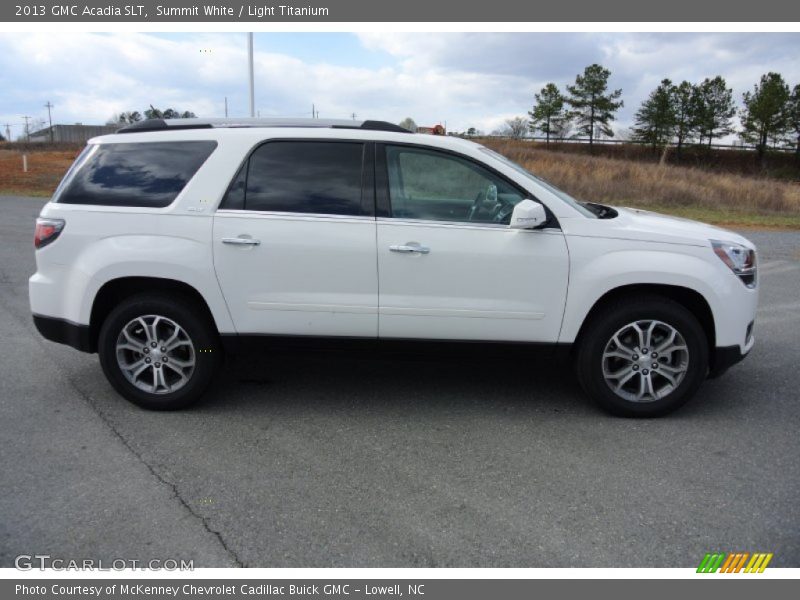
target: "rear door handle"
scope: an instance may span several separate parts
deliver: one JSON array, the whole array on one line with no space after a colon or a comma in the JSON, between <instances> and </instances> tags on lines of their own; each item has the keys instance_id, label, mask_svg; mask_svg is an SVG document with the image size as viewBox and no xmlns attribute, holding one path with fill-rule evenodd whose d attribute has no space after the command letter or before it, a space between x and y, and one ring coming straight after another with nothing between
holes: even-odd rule
<instances>
[{"instance_id":1,"label":"rear door handle","mask_svg":"<svg viewBox=\"0 0 800 600\"><path fill-rule=\"evenodd\" d=\"M430 248L426 246L421 245L417 243L409 243L402 245L392 245L388 248L393 252L404 253L413 253L426 254L430 253Z\"/></svg>"},{"instance_id":2,"label":"rear door handle","mask_svg":"<svg viewBox=\"0 0 800 600\"><path fill-rule=\"evenodd\" d=\"M222 241L224 244L237 245L242 245L257 246L261 244L260 240L255 239L248 237L236 237L234 238L223 238Z\"/></svg>"}]
</instances>

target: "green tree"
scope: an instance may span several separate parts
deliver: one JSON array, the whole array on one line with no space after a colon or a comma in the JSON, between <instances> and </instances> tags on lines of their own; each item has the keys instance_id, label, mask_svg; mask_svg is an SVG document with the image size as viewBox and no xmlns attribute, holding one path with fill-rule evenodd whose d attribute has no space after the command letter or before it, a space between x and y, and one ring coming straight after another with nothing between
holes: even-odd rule
<instances>
[{"instance_id":1,"label":"green tree","mask_svg":"<svg viewBox=\"0 0 800 600\"><path fill-rule=\"evenodd\" d=\"M793 88L789 103L788 115L790 138L795 145L795 155L797 160L800 161L800 83Z\"/></svg>"},{"instance_id":2,"label":"green tree","mask_svg":"<svg viewBox=\"0 0 800 600\"><path fill-rule=\"evenodd\" d=\"M116 123L121 124L131 124L142 120L142 115L137 111L127 111L119 114L116 119Z\"/></svg>"},{"instance_id":3,"label":"green tree","mask_svg":"<svg viewBox=\"0 0 800 600\"><path fill-rule=\"evenodd\" d=\"M692 138L697 128L696 115L697 111L696 106L698 102L698 94L697 87L685 80L673 88L673 98L675 114L675 121L674 132L677 144L677 153L680 158L684 144Z\"/></svg>"},{"instance_id":4,"label":"green tree","mask_svg":"<svg viewBox=\"0 0 800 600\"><path fill-rule=\"evenodd\" d=\"M145 110L144 114L147 119L154 119L158 118L163 119L188 118L196 118L196 114L190 111L179 111L172 108L168 108L162 111L162 110L156 108L151 104L149 109Z\"/></svg>"},{"instance_id":5,"label":"green tree","mask_svg":"<svg viewBox=\"0 0 800 600\"><path fill-rule=\"evenodd\" d=\"M598 64L593 64L585 68L583 75L578 74L574 85L567 85L568 97L567 102L572 108L567 114L567 118L576 120L578 132L589 137L590 148L593 152L593 142L598 132L608 136L613 136L613 131L610 126L610 122L614 120L614 113L623 106L623 101L619 100L623 90L618 89L608 93L608 82L611 72Z\"/></svg>"},{"instance_id":6,"label":"green tree","mask_svg":"<svg viewBox=\"0 0 800 600\"><path fill-rule=\"evenodd\" d=\"M469 127L466 132L466 135L469 136L475 136L477 133L477 131L475 127Z\"/></svg>"},{"instance_id":7,"label":"green tree","mask_svg":"<svg viewBox=\"0 0 800 600\"><path fill-rule=\"evenodd\" d=\"M144 112L145 118L152 119L163 118L163 111L156 108L151 104L149 109L146 109Z\"/></svg>"},{"instance_id":8,"label":"green tree","mask_svg":"<svg viewBox=\"0 0 800 600\"><path fill-rule=\"evenodd\" d=\"M635 126L633 130L633 139L650 144L653 148L664 147L672 140L675 130L677 118L676 99L676 88L670 79L664 79L642 104L635 116Z\"/></svg>"},{"instance_id":9,"label":"green tree","mask_svg":"<svg viewBox=\"0 0 800 600\"><path fill-rule=\"evenodd\" d=\"M541 89L540 93L535 94L535 103L532 110L528 113L530 117L530 132L540 131L546 135L546 144L549 145L550 138L561 126L561 122L565 120L565 116L564 109L565 99L558 88L555 83L548 83Z\"/></svg>"},{"instance_id":10,"label":"green tree","mask_svg":"<svg viewBox=\"0 0 800 600\"><path fill-rule=\"evenodd\" d=\"M732 120L736 112L732 89L728 88L725 79L720 76L711 79L707 78L697 87L697 101L695 105L695 115L701 145L706 138L710 147L714 139L726 136L734 131Z\"/></svg>"},{"instance_id":11,"label":"green tree","mask_svg":"<svg viewBox=\"0 0 800 600\"><path fill-rule=\"evenodd\" d=\"M763 161L768 142L780 140L788 133L790 124L789 114L790 88L779 73L770 72L761 76L759 84L754 85L753 92L744 92L743 97L744 107L741 114L741 119L743 128L742 137L745 141L756 144L759 161Z\"/></svg>"}]
</instances>

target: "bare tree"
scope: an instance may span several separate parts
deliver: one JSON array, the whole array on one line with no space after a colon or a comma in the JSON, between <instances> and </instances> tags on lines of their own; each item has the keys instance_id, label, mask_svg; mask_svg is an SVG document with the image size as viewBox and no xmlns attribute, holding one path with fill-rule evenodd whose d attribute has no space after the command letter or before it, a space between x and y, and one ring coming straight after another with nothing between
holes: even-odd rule
<instances>
[{"instance_id":1,"label":"bare tree","mask_svg":"<svg viewBox=\"0 0 800 600\"><path fill-rule=\"evenodd\" d=\"M523 117L514 117L505 121L504 126L500 129L501 135L515 139L520 139L525 138L529 130L529 121Z\"/></svg>"},{"instance_id":2,"label":"bare tree","mask_svg":"<svg viewBox=\"0 0 800 600\"><path fill-rule=\"evenodd\" d=\"M410 117L406 117L406 118L402 120L399 124L399 126L404 128L412 132L417 132L417 125L415 121Z\"/></svg>"}]
</instances>

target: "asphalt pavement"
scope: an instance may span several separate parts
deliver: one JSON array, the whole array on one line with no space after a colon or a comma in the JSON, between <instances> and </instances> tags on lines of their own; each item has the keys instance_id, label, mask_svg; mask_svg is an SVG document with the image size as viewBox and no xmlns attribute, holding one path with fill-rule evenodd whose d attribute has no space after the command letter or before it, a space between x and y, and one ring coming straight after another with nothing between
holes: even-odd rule
<instances>
[{"instance_id":1,"label":"asphalt pavement","mask_svg":"<svg viewBox=\"0 0 800 600\"><path fill-rule=\"evenodd\" d=\"M757 344L749 357L721 378L706 382L693 402L669 417L648 421L608 417L582 396L569 371L528 365L316 356L302 360L263 356L237 359L228 365L214 388L195 409L171 413L146 412L121 399L104 379L96 357L43 340L34 329L28 306L27 279L34 272L33 223L44 199L0 196L0 567L12 566L16 555L40 553L67 559L192 559L195 566L322 567L547 567L696 566L707 551L774 552L773 567L800 565L800 232L742 232L760 247L761 302L756 327Z\"/></svg>"}]
</instances>

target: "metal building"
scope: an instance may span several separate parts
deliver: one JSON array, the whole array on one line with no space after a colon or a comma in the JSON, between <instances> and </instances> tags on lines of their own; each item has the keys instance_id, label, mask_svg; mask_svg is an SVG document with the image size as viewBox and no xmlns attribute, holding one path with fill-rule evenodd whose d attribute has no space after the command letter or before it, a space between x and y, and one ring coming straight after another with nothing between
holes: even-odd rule
<instances>
[{"instance_id":1,"label":"metal building","mask_svg":"<svg viewBox=\"0 0 800 600\"><path fill-rule=\"evenodd\" d=\"M76 124L72 125L54 125L37 131L30 134L30 142L60 142L83 143L92 138L98 136L114 133L121 125L91 125Z\"/></svg>"}]
</instances>

